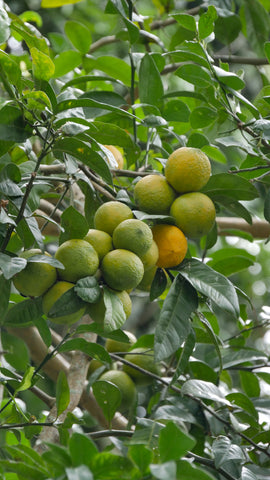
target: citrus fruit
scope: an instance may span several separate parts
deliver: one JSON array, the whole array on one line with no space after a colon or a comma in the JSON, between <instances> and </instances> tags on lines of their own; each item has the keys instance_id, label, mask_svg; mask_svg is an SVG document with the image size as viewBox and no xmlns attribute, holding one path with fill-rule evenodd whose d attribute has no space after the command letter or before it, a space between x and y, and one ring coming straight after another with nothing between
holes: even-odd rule
<instances>
[{"instance_id":1,"label":"citrus fruit","mask_svg":"<svg viewBox=\"0 0 270 480\"><path fill-rule=\"evenodd\" d=\"M177 227L173 225L163 224L156 224L152 229L154 239L158 247L159 251L159 256L158 260L156 264L158 267L167 268L173 267L180 264L183 260L187 252L188 247L186 238L183 232Z\"/></svg>"},{"instance_id":2,"label":"citrus fruit","mask_svg":"<svg viewBox=\"0 0 270 480\"><path fill-rule=\"evenodd\" d=\"M78 311L65 315L53 318L51 318L48 316L49 312L52 308L56 302L63 294L74 286L74 284L69 282L63 281L58 281L43 295L42 302L43 311L48 317L48 319L55 323L60 324L71 324L77 322L83 315L85 311L85 307L80 308Z\"/></svg>"},{"instance_id":3,"label":"citrus fruit","mask_svg":"<svg viewBox=\"0 0 270 480\"><path fill-rule=\"evenodd\" d=\"M81 278L94 275L98 269L99 263L99 258L97 253L93 247L87 241L80 239L70 239L59 246L55 254L55 258L63 264L65 268L58 270L59 279L71 282L75 282Z\"/></svg>"},{"instance_id":4,"label":"citrus fruit","mask_svg":"<svg viewBox=\"0 0 270 480\"><path fill-rule=\"evenodd\" d=\"M100 370L100 376L106 369L106 368L105 364L98 360L93 358L90 362L89 364L87 376L89 377L91 375L97 370L102 367L104 367L103 370Z\"/></svg>"},{"instance_id":5,"label":"citrus fruit","mask_svg":"<svg viewBox=\"0 0 270 480\"><path fill-rule=\"evenodd\" d=\"M200 190L208 181L211 173L211 165L208 158L200 149L191 147L181 147L174 151L169 157L165 166L165 176L169 184L179 193L191 192Z\"/></svg>"},{"instance_id":6,"label":"citrus fruit","mask_svg":"<svg viewBox=\"0 0 270 480\"><path fill-rule=\"evenodd\" d=\"M91 244L96 251L99 257L99 260L102 260L106 253L113 249L112 238L109 234L103 231L95 229L90 229L87 234L84 238L84 240Z\"/></svg>"},{"instance_id":7,"label":"citrus fruit","mask_svg":"<svg viewBox=\"0 0 270 480\"><path fill-rule=\"evenodd\" d=\"M176 194L163 175L151 174L140 179L136 184L134 190L134 199L136 204L138 205L139 209L150 214L157 214L164 215L168 214L171 205L176 196Z\"/></svg>"},{"instance_id":8,"label":"citrus fruit","mask_svg":"<svg viewBox=\"0 0 270 480\"><path fill-rule=\"evenodd\" d=\"M90 316L94 321L98 323L102 323L104 319L105 315L105 306L103 294L102 293L98 301L98 302L90 304L89 305L87 309L87 311ZM132 302L130 297L128 293L124 290L123 291L109 290L113 293L119 298L122 303L125 315L126 315L126 319L130 316L132 309Z\"/></svg>"},{"instance_id":9,"label":"citrus fruit","mask_svg":"<svg viewBox=\"0 0 270 480\"><path fill-rule=\"evenodd\" d=\"M131 347L137 340L135 335L128 331L124 331L124 333L128 336L129 342L127 343L122 341L118 341L110 338L106 339L105 346L106 350L111 353L120 352L127 352Z\"/></svg>"},{"instance_id":10,"label":"citrus fruit","mask_svg":"<svg viewBox=\"0 0 270 480\"><path fill-rule=\"evenodd\" d=\"M122 291L123 290L128 290L134 288L139 284L143 277L144 271L143 263L137 255L129 250L121 249L115 249L105 255L102 261L101 269L105 282L113 289Z\"/></svg>"},{"instance_id":11,"label":"citrus fruit","mask_svg":"<svg viewBox=\"0 0 270 480\"><path fill-rule=\"evenodd\" d=\"M139 347L135 348L125 355L124 359L127 360L135 365L142 368L147 371L158 375L160 372L159 366L155 363L153 350L147 348ZM136 384L141 385L146 385L152 383L152 378L146 374L128 365L123 364L123 371L129 375L134 380Z\"/></svg>"},{"instance_id":12,"label":"citrus fruit","mask_svg":"<svg viewBox=\"0 0 270 480\"><path fill-rule=\"evenodd\" d=\"M135 385L133 381L128 374L123 371L119 370L109 370L101 375L98 381L107 381L112 383L119 388L122 398L122 400L119 409L121 412L129 410L135 402L136 398L136 389Z\"/></svg>"},{"instance_id":13,"label":"citrus fruit","mask_svg":"<svg viewBox=\"0 0 270 480\"><path fill-rule=\"evenodd\" d=\"M151 245L144 255L140 255L140 257L144 265L144 267L145 271L149 269L151 267L155 265L158 260L159 254L159 252L158 247L155 241L153 240Z\"/></svg>"},{"instance_id":14,"label":"citrus fruit","mask_svg":"<svg viewBox=\"0 0 270 480\"><path fill-rule=\"evenodd\" d=\"M141 281L137 287L137 289L144 291L149 292L151 288L151 285L155 276L157 270L157 266L155 265L145 270L144 275Z\"/></svg>"},{"instance_id":15,"label":"citrus fruit","mask_svg":"<svg viewBox=\"0 0 270 480\"><path fill-rule=\"evenodd\" d=\"M112 236L114 230L118 224L125 220L133 218L133 214L131 209L125 204L121 202L117 201L110 201L103 204L97 209L95 214L94 219L95 228L106 232Z\"/></svg>"},{"instance_id":16,"label":"citrus fruit","mask_svg":"<svg viewBox=\"0 0 270 480\"><path fill-rule=\"evenodd\" d=\"M185 235L190 238L198 238L207 234L212 228L214 224L216 215L215 207L211 199L205 194L198 192L192 192L179 196L173 203L170 212L174 218L178 227L182 230Z\"/></svg>"},{"instance_id":17,"label":"citrus fruit","mask_svg":"<svg viewBox=\"0 0 270 480\"><path fill-rule=\"evenodd\" d=\"M113 145L104 145L113 155L116 161L118 166L117 168L119 169L123 169L124 165L124 159L122 154L118 148Z\"/></svg>"},{"instance_id":18,"label":"citrus fruit","mask_svg":"<svg viewBox=\"0 0 270 480\"><path fill-rule=\"evenodd\" d=\"M57 278L57 273L56 268L49 264L41 262L28 262L25 268L21 271L16 274L13 278L13 283L16 289L23 295L32 297L36 297L42 295L56 282ZM27 259L36 255L42 255L42 251L39 249L31 249L21 253L20 257ZM50 256L46 251L45 255Z\"/></svg>"},{"instance_id":19,"label":"citrus fruit","mask_svg":"<svg viewBox=\"0 0 270 480\"><path fill-rule=\"evenodd\" d=\"M139 256L145 254L152 244L153 237L152 232L150 228L147 224L140 220L136 219L129 219L120 223L115 229L113 233L113 243L116 249L124 249L129 250L133 252Z\"/></svg>"}]
</instances>

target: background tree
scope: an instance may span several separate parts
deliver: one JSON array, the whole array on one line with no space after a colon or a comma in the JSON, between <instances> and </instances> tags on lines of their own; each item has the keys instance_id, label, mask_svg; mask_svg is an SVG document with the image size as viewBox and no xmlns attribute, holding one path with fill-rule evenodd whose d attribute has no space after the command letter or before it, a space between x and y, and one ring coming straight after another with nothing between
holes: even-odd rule
<instances>
[{"instance_id":1,"label":"background tree","mask_svg":"<svg viewBox=\"0 0 270 480\"><path fill-rule=\"evenodd\" d=\"M0 2L0 193L0 237L1 399L0 420L1 449L0 468L3 479L165 479L263 479L269 477L269 315L268 272L269 200L269 61L270 3L266 0L186 2L110 0L106 2L56 0ZM45 271L61 273L62 265L54 255L60 245L70 240L83 240L94 224L96 209L110 201L120 201L132 210L133 216L151 227L157 223L175 225L172 215L146 213L139 209L133 192L138 181L152 174L163 174L167 159L177 149L184 146L199 149L211 159L212 175L201 191L215 203L216 223L207 236L188 240L186 259L177 266L157 269L150 288L131 290L132 314L127 316L126 301L106 287L103 276L90 274L72 283L55 307L46 309L43 294L26 292L45 283ZM120 165L107 146L119 148ZM104 303L97 308L101 290Z\"/></svg>"}]
</instances>

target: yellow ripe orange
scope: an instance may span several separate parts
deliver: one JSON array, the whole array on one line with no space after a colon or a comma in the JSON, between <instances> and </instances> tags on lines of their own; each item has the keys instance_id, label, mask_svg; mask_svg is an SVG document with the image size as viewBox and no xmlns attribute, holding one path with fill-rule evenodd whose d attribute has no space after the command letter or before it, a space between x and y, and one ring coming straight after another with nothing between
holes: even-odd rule
<instances>
[{"instance_id":1,"label":"yellow ripe orange","mask_svg":"<svg viewBox=\"0 0 270 480\"><path fill-rule=\"evenodd\" d=\"M113 155L116 161L118 166L116 167L119 169L123 169L124 165L124 159L122 154L118 148L113 145L104 145L104 147L108 149Z\"/></svg>"},{"instance_id":2,"label":"yellow ripe orange","mask_svg":"<svg viewBox=\"0 0 270 480\"><path fill-rule=\"evenodd\" d=\"M168 214L171 205L176 196L176 194L163 175L151 174L140 179L136 184L134 188L134 199L139 209L147 213L152 214L157 214L164 215Z\"/></svg>"},{"instance_id":3,"label":"yellow ripe orange","mask_svg":"<svg viewBox=\"0 0 270 480\"><path fill-rule=\"evenodd\" d=\"M121 202L117 201L110 201L103 204L97 209L95 214L94 219L95 228L106 232L110 235L112 235L114 230L122 221L133 218L133 213L131 209L125 204Z\"/></svg>"},{"instance_id":4,"label":"yellow ripe orange","mask_svg":"<svg viewBox=\"0 0 270 480\"><path fill-rule=\"evenodd\" d=\"M209 233L215 222L216 214L215 207L211 199L205 194L198 192L191 192L178 197L173 203L170 210L171 216L173 216L178 226L188 238L199 238Z\"/></svg>"},{"instance_id":5,"label":"yellow ripe orange","mask_svg":"<svg viewBox=\"0 0 270 480\"><path fill-rule=\"evenodd\" d=\"M165 176L169 184L179 193L192 192L200 190L208 181L211 174L211 165L207 156L200 149L191 147L181 147L174 151L169 157L165 166Z\"/></svg>"},{"instance_id":6,"label":"yellow ripe orange","mask_svg":"<svg viewBox=\"0 0 270 480\"><path fill-rule=\"evenodd\" d=\"M167 268L175 267L181 263L185 257L188 247L186 238L183 232L177 227L173 225L163 224L156 224L152 229L154 241L155 241L158 247L159 251L159 256L158 260L156 264L158 267Z\"/></svg>"}]
</instances>

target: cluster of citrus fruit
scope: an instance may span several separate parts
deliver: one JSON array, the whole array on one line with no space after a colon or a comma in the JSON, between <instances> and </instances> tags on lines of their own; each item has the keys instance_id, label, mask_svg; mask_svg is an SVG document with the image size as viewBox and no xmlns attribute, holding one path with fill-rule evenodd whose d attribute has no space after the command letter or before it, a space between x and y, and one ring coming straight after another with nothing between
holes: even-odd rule
<instances>
[{"instance_id":1,"label":"cluster of citrus fruit","mask_svg":"<svg viewBox=\"0 0 270 480\"><path fill-rule=\"evenodd\" d=\"M26 267L13 278L14 287L23 295L33 297L42 296L43 312L50 318L49 313L56 301L80 279L91 276L97 276L101 285L106 285L121 301L127 319L130 314L132 305L129 293L135 288L149 290L158 267L163 268L171 268L181 264L187 252L187 238L195 238L207 234L215 222L215 208L211 199L206 195L198 191L207 183L211 173L210 163L206 155L199 149L183 147L173 152L168 158L165 168L165 176L157 174L144 176L136 184L134 190L134 198L136 205L140 210L149 214L173 216L176 225L158 222L152 228L146 223L134 217L134 213L127 204L117 201L109 201L104 203L95 211L94 226L83 239L70 239L61 244L56 250L55 257L65 268L57 268L44 260L40 262L34 257L42 252L34 249L23 252L22 257L28 260ZM102 293L97 303L87 303L87 311L95 321L103 321L106 309ZM82 316L86 309L86 305L75 312L51 319L57 323L74 323Z\"/></svg>"}]
</instances>

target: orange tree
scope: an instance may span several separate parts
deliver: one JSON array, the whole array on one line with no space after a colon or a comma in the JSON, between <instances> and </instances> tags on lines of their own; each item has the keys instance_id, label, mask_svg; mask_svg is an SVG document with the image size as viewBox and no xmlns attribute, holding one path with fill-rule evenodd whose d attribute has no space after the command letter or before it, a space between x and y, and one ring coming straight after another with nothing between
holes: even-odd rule
<instances>
[{"instance_id":1,"label":"orange tree","mask_svg":"<svg viewBox=\"0 0 270 480\"><path fill-rule=\"evenodd\" d=\"M269 361L266 340L269 321L267 266L267 243L270 214L269 175L270 152L269 21L270 2L259 0L215 0L190 2L110 0L102 5L95 1L45 0L38 2L16 2L0 2L0 289L1 347L0 470L2 479L156 479L251 480L269 478ZM207 167L202 177L199 164L187 159L166 176L166 163L184 151L197 153ZM116 211L108 216L118 234L95 223L97 209L116 204ZM139 181L149 176L150 182L141 183L139 204L134 191ZM117 224L136 225L136 242L129 228L117 228ZM95 244L91 245L94 230L104 230ZM155 237L156 232L169 231L168 237ZM134 333L131 344L125 331ZM160 175L161 182L152 181L153 175ZM166 265L160 260L165 251Z\"/></svg>"}]
</instances>

